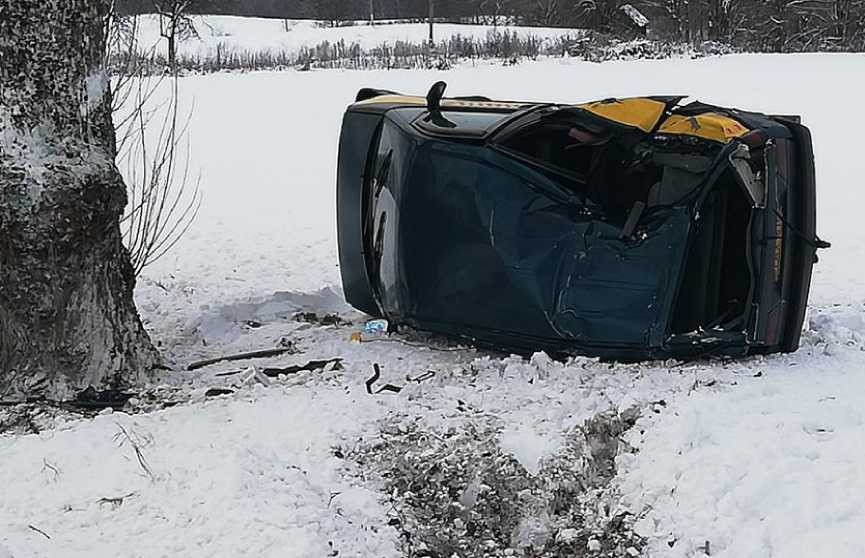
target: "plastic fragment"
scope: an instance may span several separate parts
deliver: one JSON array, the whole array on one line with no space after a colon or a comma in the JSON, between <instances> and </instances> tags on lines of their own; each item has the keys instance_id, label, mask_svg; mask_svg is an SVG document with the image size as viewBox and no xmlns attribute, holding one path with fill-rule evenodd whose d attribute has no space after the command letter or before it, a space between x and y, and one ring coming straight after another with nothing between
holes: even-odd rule
<instances>
[{"instance_id":1,"label":"plastic fragment","mask_svg":"<svg viewBox=\"0 0 865 558\"><path fill-rule=\"evenodd\" d=\"M374 337L387 335L389 327L389 322L384 319L376 319L368 322L364 325L363 332L364 335Z\"/></svg>"}]
</instances>

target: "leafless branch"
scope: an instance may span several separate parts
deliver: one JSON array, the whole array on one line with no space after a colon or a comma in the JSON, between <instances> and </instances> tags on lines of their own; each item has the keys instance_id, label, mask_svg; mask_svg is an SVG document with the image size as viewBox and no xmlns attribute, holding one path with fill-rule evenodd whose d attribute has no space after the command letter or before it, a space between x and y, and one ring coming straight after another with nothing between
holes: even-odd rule
<instances>
[{"instance_id":1,"label":"leafless branch","mask_svg":"<svg viewBox=\"0 0 865 558\"><path fill-rule=\"evenodd\" d=\"M27 527L31 530L44 536L45 538L50 540L51 538L46 532L31 524Z\"/></svg>"},{"instance_id":2,"label":"leafless branch","mask_svg":"<svg viewBox=\"0 0 865 558\"><path fill-rule=\"evenodd\" d=\"M156 479L143 453L142 448L149 441L134 433L130 433L125 427L118 423L117 425L119 432L115 434L114 439L115 444L119 447L127 445L132 447L137 459L138 463L141 468L152 481Z\"/></svg>"},{"instance_id":3,"label":"leafless branch","mask_svg":"<svg viewBox=\"0 0 865 558\"><path fill-rule=\"evenodd\" d=\"M200 176L190 180L190 147L188 133L192 110L182 116L179 107L179 80L176 73L152 75L147 71L147 62L153 54L142 53L137 42L137 23L118 18L112 28L111 42L117 76L115 80L114 108L117 137L117 161L126 176L128 191L127 210L121 221L124 242L128 250L136 275L170 251L188 230L197 215L201 203Z\"/></svg>"}]
</instances>

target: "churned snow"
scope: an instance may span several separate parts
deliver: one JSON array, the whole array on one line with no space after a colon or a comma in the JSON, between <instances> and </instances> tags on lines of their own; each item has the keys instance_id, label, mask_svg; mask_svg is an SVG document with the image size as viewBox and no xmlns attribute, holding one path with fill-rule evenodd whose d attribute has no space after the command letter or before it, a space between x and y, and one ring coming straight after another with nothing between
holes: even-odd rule
<instances>
[{"instance_id":1,"label":"churned snow","mask_svg":"<svg viewBox=\"0 0 865 558\"><path fill-rule=\"evenodd\" d=\"M181 78L182 104L193 109L190 128L192 170L201 171L204 200L198 220L173 252L144 272L136 294L144 320L176 369L164 379L185 403L170 409L131 416L120 412L64 424L38 435L0 437L0 557L151 556L359 556L400 556L398 533L387 525L386 497L364 472L339 456L356 444L374 444L384 419L422 417L427 424L448 424L465 407L496 422L500 446L531 472L559 450L561 436L599 412L641 407L644 415L625 438L637 451L620 455L615 485L648 542L645 556L678 558L700 556L774 558L865 555L865 476L865 277L865 233L861 230L859 182L865 171L857 134L863 117L849 105L865 84L863 55L741 55L704 59L593 64L553 59L515 66L459 66L451 71L326 71L206 75ZM437 79L447 80L451 95L483 94L498 98L574 102L614 96L682 93L713 103L782 114L801 114L813 131L817 161L820 234L835 245L816 267L808 327L798 354L719 363L610 365L586 358L558 364L541 353L526 361L421 338L418 346L384 340L359 344L348 340L365 320L341 300L335 233L335 170L340 119L358 88L370 86L421 94ZM192 360L278 345L285 338L303 352L256 362L224 363L190 373L181 371ZM283 365L341 357L344 368L258 382L254 373L220 376L256 365ZM323 327L290 319L297 311L336 312L353 324ZM368 395L364 385L374 362L382 366L381 382L406 387L400 394ZM238 390L227 397L204 399L203 390L216 386Z\"/></svg>"}]
</instances>

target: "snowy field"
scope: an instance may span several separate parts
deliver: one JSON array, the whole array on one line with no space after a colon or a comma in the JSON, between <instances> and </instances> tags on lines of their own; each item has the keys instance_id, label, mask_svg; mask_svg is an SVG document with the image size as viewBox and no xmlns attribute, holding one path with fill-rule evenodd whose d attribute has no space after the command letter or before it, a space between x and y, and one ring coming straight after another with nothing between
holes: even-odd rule
<instances>
[{"instance_id":1,"label":"snowy field","mask_svg":"<svg viewBox=\"0 0 865 558\"><path fill-rule=\"evenodd\" d=\"M317 22L302 20L288 20L226 16L193 16L192 20L198 36L181 41L178 46L178 54L195 55L205 58L213 57L219 47L225 52L240 51L294 53L304 47L313 47L325 42L334 43L342 41L348 46L356 45L365 50L399 42L421 44L428 40L429 27L422 23L382 23L371 26L364 21L348 27L325 27ZM491 32L511 32L523 38L531 36L545 42L566 36L572 36L580 32L571 29L457 24L435 24L435 42L446 42L452 37L459 36L468 39L482 40ZM156 46L164 55L167 51L166 41L160 38L159 17L151 15L143 15L138 18L138 35L141 47L146 50Z\"/></svg>"},{"instance_id":2,"label":"snowy field","mask_svg":"<svg viewBox=\"0 0 865 558\"><path fill-rule=\"evenodd\" d=\"M703 59L594 64L549 60L515 66L462 66L445 73L430 71L354 72L342 71L221 74L181 78L184 106L194 107L190 126L192 167L201 171L205 199L198 219L173 253L145 271L136 294L144 319L171 362L162 390L182 403L172 408L138 414L115 413L60 425L37 435L0 437L0 557L168 556L393 557L402 556L381 462L362 466L348 456L387 445L389 427L405 434L418 427L428 433L431 456L455 433L482 431L497 450L514 458L528 479L543 479L570 456L573 437L586 420L605 412L643 411L637 425L624 434L615 475L598 521L628 509L650 557L799 558L865 556L865 322L865 244L860 205L865 164L859 137L865 118L853 105L865 88L865 55L745 55ZM339 127L344 108L364 85L422 94L438 78L448 81L450 95L483 94L498 98L574 102L614 96L684 93L711 103L768 112L801 114L815 135L820 235L834 243L815 270L808 327L798 354L723 363L609 365L583 358L559 364L540 354L529 360L456 347L435 338L417 346L394 342L354 344L348 338L364 321L341 301L337 262L334 183ZM520 556L535 535L564 539L571 524L543 509L525 505L511 542ZM263 361L219 364L194 372L182 371L189 361L277 345L285 338L301 352ZM284 365L340 357L343 366L268 379L246 367ZM376 362L382 365L382 382L407 387L399 394L368 395L364 384ZM298 310L340 314L351 325L321 326L291 319ZM205 398L204 391L217 386L236 390L226 397Z\"/></svg>"}]
</instances>

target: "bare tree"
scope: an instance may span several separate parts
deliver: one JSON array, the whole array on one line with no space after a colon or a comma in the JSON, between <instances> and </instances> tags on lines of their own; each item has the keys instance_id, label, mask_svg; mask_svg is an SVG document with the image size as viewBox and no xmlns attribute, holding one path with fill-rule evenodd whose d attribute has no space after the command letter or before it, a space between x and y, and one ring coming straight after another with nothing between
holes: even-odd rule
<instances>
[{"instance_id":1,"label":"bare tree","mask_svg":"<svg viewBox=\"0 0 865 558\"><path fill-rule=\"evenodd\" d=\"M168 47L168 64L173 71L176 67L177 42L198 36L193 21L188 12L194 0L154 0L153 5L159 17L160 35L166 39Z\"/></svg>"},{"instance_id":2,"label":"bare tree","mask_svg":"<svg viewBox=\"0 0 865 558\"><path fill-rule=\"evenodd\" d=\"M339 27L349 16L349 4L344 0L317 0L316 7L316 17L324 21L329 27Z\"/></svg>"},{"instance_id":3,"label":"bare tree","mask_svg":"<svg viewBox=\"0 0 865 558\"><path fill-rule=\"evenodd\" d=\"M104 63L106 23L111 8L109 0L0 0L0 157L0 396L44 396L58 400L87 387L125 386L143 380L159 361L133 304L134 272L122 242L119 221L127 201L124 183L115 163L116 139L111 116L112 96Z\"/></svg>"},{"instance_id":4,"label":"bare tree","mask_svg":"<svg viewBox=\"0 0 865 558\"><path fill-rule=\"evenodd\" d=\"M173 248L193 222L201 203L200 180L190 180L190 166L188 128L191 112L181 116L178 75L151 75L137 47L135 18L116 18L111 28L111 41L113 56L123 62L119 64L114 107L116 132L118 139L117 162L125 172L129 201L121 222L121 231L136 275Z\"/></svg>"},{"instance_id":5,"label":"bare tree","mask_svg":"<svg viewBox=\"0 0 865 558\"><path fill-rule=\"evenodd\" d=\"M435 0L428 0L428 14L429 36L429 43L431 49L435 45L434 37L434 22L436 11Z\"/></svg>"},{"instance_id":6,"label":"bare tree","mask_svg":"<svg viewBox=\"0 0 865 558\"><path fill-rule=\"evenodd\" d=\"M136 275L170 251L189 228L197 215L202 200L199 177L191 180L188 127L192 112L182 117L179 111L179 91L178 78L174 75L167 81L159 79L153 84L143 77L135 82L136 90L131 100L131 112L122 131L128 142L128 148L119 154L118 161L126 170L129 202L121 223L124 244L129 252L131 262ZM169 89L167 100L161 103L152 103L158 89Z\"/></svg>"},{"instance_id":7,"label":"bare tree","mask_svg":"<svg viewBox=\"0 0 865 558\"><path fill-rule=\"evenodd\" d=\"M475 16L474 18L476 23L486 25L491 24L495 26L499 25L501 16L504 12L504 2L501 0L480 0L476 2Z\"/></svg>"},{"instance_id":8,"label":"bare tree","mask_svg":"<svg viewBox=\"0 0 865 558\"><path fill-rule=\"evenodd\" d=\"M545 26L551 26L560 18L560 11L559 0L535 0L534 17L535 23Z\"/></svg>"}]
</instances>

